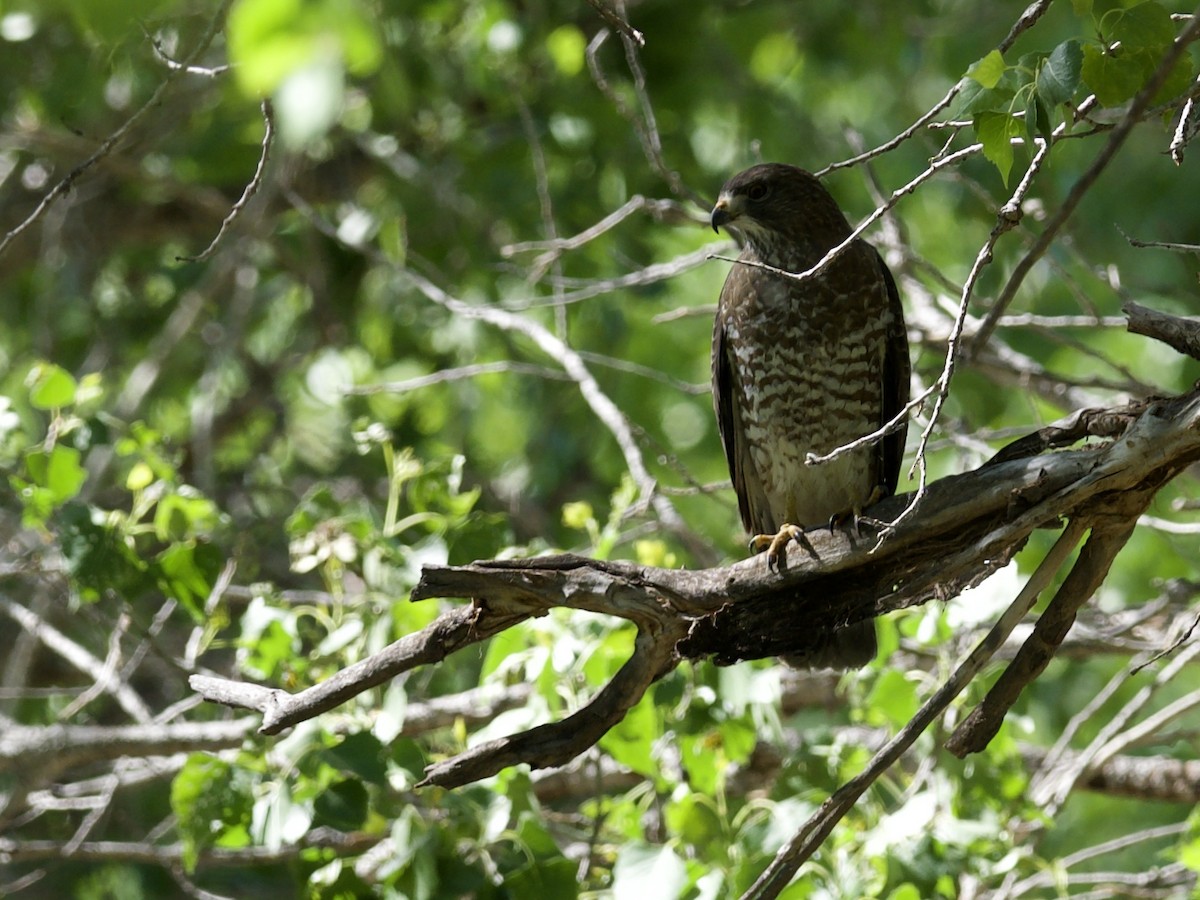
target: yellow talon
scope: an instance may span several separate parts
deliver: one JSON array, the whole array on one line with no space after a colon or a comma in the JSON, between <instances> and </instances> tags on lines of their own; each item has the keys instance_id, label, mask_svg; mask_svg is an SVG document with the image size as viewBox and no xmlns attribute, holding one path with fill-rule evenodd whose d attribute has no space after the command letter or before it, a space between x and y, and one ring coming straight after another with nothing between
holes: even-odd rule
<instances>
[{"instance_id":1,"label":"yellow talon","mask_svg":"<svg viewBox=\"0 0 1200 900\"><path fill-rule=\"evenodd\" d=\"M787 544L792 541L800 541L804 534L804 530L800 526L784 523L775 535L763 534L755 535L750 542L751 548L756 552L760 552L765 548L768 567L772 569L776 568Z\"/></svg>"}]
</instances>

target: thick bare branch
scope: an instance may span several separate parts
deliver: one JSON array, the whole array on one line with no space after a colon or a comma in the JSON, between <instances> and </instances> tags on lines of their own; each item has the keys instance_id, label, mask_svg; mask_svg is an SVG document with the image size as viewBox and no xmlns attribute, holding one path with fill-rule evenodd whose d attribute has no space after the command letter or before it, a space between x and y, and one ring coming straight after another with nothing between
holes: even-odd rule
<instances>
[{"instance_id":1,"label":"thick bare branch","mask_svg":"<svg viewBox=\"0 0 1200 900\"><path fill-rule=\"evenodd\" d=\"M984 749L1000 729L1005 716L1024 688L1044 670L1074 623L1078 611L1091 597L1106 577L1115 556L1131 536L1140 514L1145 510L1159 485L1152 482L1145 489L1124 493L1114 498L1102 495L1120 510L1105 509L1093 525L1091 533L1075 564L1015 658L989 691L982 703L973 710L955 731L944 746L959 758Z\"/></svg>"},{"instance_id":2,"label":"thick bare branch","mask_svg":"<svg viewBox=\"0 0 1200 900\"><path fill-rule=\"evenodd\" d=\"M768 569L760 556L728 567L688 571L561 556L509 561L486 561L458 567L427 566L411 598L473 597L473 604L448 611L430 626L300 694L194 675L191 685L208 699L264 712L263 733L273 733L326 710L402 672L443 659L448 653L559 606L616 616L634 622L640 631L633 656L619 673L588 705L567 719L484 745L429 769L426 782L450 786L484 777L512 764L559 765L591 746L642 694L647 686L684 658L713 658L718 664L804 651L831 629L936 598L946 600L1006 564L1035 529L1070 519L1070 547L1126 491L1143 499L1200 456L1200 392L1144 405L1137 417L1122 409L1097 419L1128 422L1127 431L1102 448L1059 452L994 464L931 484L920 507L879 546L845 533L812 532L780 572ZM903 509L909 498L900 496L878 505L872 512L882 518Z\"/></svg>"},{"instance_id":3,"label":"thick bare branch","mask_svg":"<svg viewBox=\"0 0 1200 900\"><path fill-rule=\"evenodd\" d=\"M1123 304L1122 310L1128 318L1128 329L1131 333L1149 336L1167 344L1182 353L1200 361L1200 319L1179 317L1161 313L1131 301Z\"/></svg>"}]
</instances>

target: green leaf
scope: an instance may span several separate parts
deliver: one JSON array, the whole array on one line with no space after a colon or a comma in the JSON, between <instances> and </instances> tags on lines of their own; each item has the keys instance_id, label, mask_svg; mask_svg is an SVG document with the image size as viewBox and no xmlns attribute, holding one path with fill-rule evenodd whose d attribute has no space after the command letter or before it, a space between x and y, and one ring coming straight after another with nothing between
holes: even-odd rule
<instances>
[{"instance_id":1,"label":"green leaf","mask_svg":"<svg viewBox=\"0 0 1200 900\"><path fill-rule=\"evenodd\" d=\"M1118 106L1133 97L1144 83L1145 73L1143 65L1135 58L1127 54L1116 56L1105 53L1097 46L1089 45L1083 48L1083 59L1081 69L1082 80L1095 95L1102 105L1108 107Z\"/></svg>"},{"instance_id":2,"label":"green leaf","mask_svg":"<svg viewBox=\"0 0 1200 900\"><path fill-rule=\"evenodd\" d=\"M576 875L578 868L577 863L565 858L560 858L531 862L506 875L503 883L509 897L521 897L563 898L563 900L572 900L578 896L579 886Z\"/></svg>"},{"instance_id":3,"label":"green leaf","mask_svg":"<svg viewBox=\"0 0 1200 900\"><path fill-rule=\"evenodd\" d=\"M671 834L678 836L704 856L717 855L721 845L728 839L722 819L714 807L712 799L705 794L693 792L668 802L663 816Z\"/></svg>"},{"instance_id":4,"label":"green leaf","mask_svg":"<svg viewBox=\"0 0 1200 900\"><path fill-rule=\"evenodd\" d=\"M1002 113L986 112L978 115L975 120L975 129L977 136L982 144L985 157L995 165L1006 185L1012 166L1014 155L1011 139L1019 135L1022 126L1013 116Z\"/></svg>"},{"instance_id":5,"label":"green leaf","mask_svg":"<svg viewBox=\"0 0 1200 900\"><path fill-rule=\"evenodd\" d=\"M661 733L657 710L649 692L629 712L622 721L612 728L601 740L599 746L619 763L650 778L659 777L661 768L652 753L654 743Z\"/></svg>"},{"instance_id":6,"label":"green leaf","mask_svg":"<svg viewBox=\"0 0 1200 900\"><path fill-rule=\"evenodd\" d=\"M1052 122L1050 114L1038 96L1030 96L1029 102L1026 108L1024 118L1026 134L1032 140L1040 135L1048 139L1052 132Z\"/></svg>"},{"instance_id":7,"label":"green leaf","mask_svg":"<svg viewBox=\"0 0 1200 900\"><path fill-rule=\"evenodd\" d=\"M579 530L585 530L596 525L594 510L590 503L583 501L573 501L564 504L562 510L562 522L566 527Z\"/></svg>"},{"instance_id":8,"label":"green leaf","mask_svg":"<svg viewBox=\"0 0 1200 900\"><path fill-rule=\"evenodd\" d=\"M49 410L62 408L74 402L77 385L75 378L65 370L53 363L39 362L31 368L24 382L29 391L29 402L36 408Z\"/></svg>"},{"instance_id":9,"label":"green leaf","mask_svg":"<svg viewBox=\"0 0 1200 900\"><path fill-rule=\"evenodd\" d=\"M76 500L67 502L55 518L64 559L82 598L91 601L97 599L103 591L112 590L132 597L145 590L152 589L157 585L150 573L150 566L134 552L117 529L103 514Z\"/></svg>"},{"instance_id":10,"label":"green leaf","mask_svg":"<svg viewBox=\"0 0 1200 900\"><path fill-rule=\"evenodd\" d=\"M242 837L250 820L251 798L249 790L243 790L244 777L228 763L208 754L196 753L189 757L172 782L170 792L170 806L177 819L182 845L184 866L189 872L194 869L200 853L215 844L222 835L230 834L234 843L244 843Z\"/></svg>"},{"instance_id":11,"label":"green leaf","mask_svg":"<svg viewBox=\"0 0 1200 900\"><path fill-rule=\"evenodd\" d=\"M1153 99L1153 103L1164 103L1178 96L1190 87L1195 79L1195 72L1191 57L1187 54L1183 54L1176 62L1160 89Z\"/></svg>"},{"instance_id":12,"label":"green leaf","mask_svg":"<svg viewBox=\"0 0 1200 900\"><path fill-rule=\"evenodd\" d=\"M1176 29L1168 11L1158 2L1145 2L1124 10L1115 10L1101 21L1101 31L1112 41L1119 41L1126 52L1141 50L1163 51L1173 43L1176 35Z\"/></svg>"},{"instance_id":13,"label":"green leaf","mask_svg":"<svg viewBox=\"0 0 1200 900\"><path fill-rule=\"evenodd\" d=\"M209 534L219 522L220 514L215 504L192 488L182 486L178 491L165 495L156 506L154 520L155 537L164 543L189 539L198 534Z\"/></svg>"},{"instance_id":14,"label":"green leaf","mask_svg":"<svg viewBox=\"0 0 1200 900\"><path fill-rule=\"evenodd\" d=\"M749 70L753 77L760 82L766 84L777 83L791 72L801 60L794 37L784 30L765 35L756 45L749 60Z\"/></svg>"},{"instance_id":15,"label":"green leaf","mask_svg":"<svg viewBox=\"0 0 1200 900\"><path fill-rule=\"evenodd\" d=\"M47 499L56 507L76 496L87 478L87 472L81 463L81 453L77 449L59 444L47 451L41 449L28 452L25 457L26 469L34 483L45 489Z\"/></svg>"},{"instance_id":16,"label":"green leaf","mask_svg":"<svg viewBox=\"0 0 1200 900\"><path fill-rule=\"evenodd\" d=\"M322 751L320 755L328 764L341 771L355 776L368 783L382 785L386 780L386 770L383 745L375 736L368 732L358 732L347 737L337 745Z\"/></svg>"},{"instance_id":17,"label":"green leaf","mask_svg":"<svg viewBox=\"0 0 1200 900\"><path fill-rule=\"evenodd\" d=\"M315 798L313 826L327 826L342 831L353 831L359 829L366 820L368 809L368 792L359 780L343 780L334 784Z\"/></svg>"},{"instance_id":18,"label":"green leaf","mask_svg":"<svg viewBox=\"0 0 1200 900\"><path fill-rule=\"evenodd\" d=\"M1036 87L1039 99L1050 109L1071 99L1079 87L1083 56L1082 47L1078 41L1070 40L1057 46L1037 72Z\"/></svg>"},{"instance_id":19,"label":"green leaf","mask_svg":"<svg viewBox=\"0 0 1200 900\"><path fill-rule=\"evenodd\" d=\"M905 673L895 669L888 669L881 672L864 705L867 712L867 720L874 725L889 725L893 727L900 727L907 723L917 711L920 703L915 683L907 677Z\"/></svg>"},{"instance_id":20,"label":"green leaf","mask_svg":"<svg viewBox=\"0 0 1200 900\"><path fill-rule=\"evenodd\" d=\"M254 640L241 642L245 644L245 657L242 663L242 669L247 675L262 680L274 680L281 673L293 664L295 655L299 649L299 643L295 635L281 622L277 620L269 622L256 636Z\"/></svg>"},{"instance_id":21,"label":"green leaf","mask_svg":"<svg viewBox=\"0 0 1200 900\"><path fill-rule=\"evenodd\" d=\"M139 461L132 466L126 478L125 485L127 490L136 492L144 489L154 482L155 478L153 469L144 461Z\"/></svg>"},{"instance_id":22,"label":"green leaf","mask_svg":"<svg viewBox=\"0 0 1200 900\"><path fill-rule=\"evenodd\" d=\"M159 575L159 585L165 594L174 598L187 609L197 623L205 621L204 601L211 591L221 564L221 553L210 544L196 544L188 542L173 544L161 552L155 559Z\"/></svg>"},{"instance_id":23,"label":"green leaf","mask_svg":"<svg viewBox=\"0 0 1200 900\"><path fill-rule=\"evenodd\" d=\"M687 883L687 872L684 863L670 846L653 846L636 842L624 846L617 857L613 870L612 892L615 897L644 898L677 898Z\"/></svg>"},{"instance_id":24,"label":"green leaf","mask_svg":"<svg viewBox=\"0 0 1200 900\"><path fill-rule=\"evenodd\" d=\"M255 97L273 93L290 75L308 66L319 64L331 65L358 75L370 74L382 61L382 44L375 24L359 3L346 0L320 0L313 2L298 0L241 0L232 9L228 18L229 51L235 76L245 92Z\"/></svg>"},{"instance_id":25,"label":"green leaf","mask_svg":"<svg viewBox=\"0 0 1200 900\"><path fill-rule=\"evenodd\" d=\"M1007 113L1011 111L1016 92L1003 81L997 88L989 89L983 87L973 80L965 80L956 100L953 114L957 117L975 117L978 113L988 111Z\"/></svg>"},{"instance_id":26,"label":"green leaf","mask_svg":"<svg viewBox=\"0 0 1200 900\"><path fill-rule=\"evenodd\" d=\"M1003 57L999 50L992 50L981 59L972 64L967 71L966 75L983 87L989 89L996 87L1005 71L1006 67Z\"/></svg>"}]
</instances>

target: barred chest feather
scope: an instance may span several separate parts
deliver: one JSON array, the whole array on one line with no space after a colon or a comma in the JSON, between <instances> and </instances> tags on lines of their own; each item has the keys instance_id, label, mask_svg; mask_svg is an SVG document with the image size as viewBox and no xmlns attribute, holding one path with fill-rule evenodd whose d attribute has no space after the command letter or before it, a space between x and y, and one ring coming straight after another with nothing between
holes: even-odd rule
<instances>
[{"instance_id":1,"label":"barred chest feather","mask_svg":"<svg viewBox=\"0 0 1200 900\"><path fill-rule=\"evenodd\" d=\"M822 465L806 465L806 453L824 454L879 427L883 401L883 372L889 320L886 290L878 278L862 278L874 269L854 259L853 247L821 277L800 283L758 269L750 270L736 307L725 310L726 344L731 352L747 448L762 483L772 520L754 523L761 532L772 532L785 522L811 527L863 504L878 481L874 450L869 446ZM780 260L789 271L801 270L800 261Z\"/></svg>"}]
</instances>

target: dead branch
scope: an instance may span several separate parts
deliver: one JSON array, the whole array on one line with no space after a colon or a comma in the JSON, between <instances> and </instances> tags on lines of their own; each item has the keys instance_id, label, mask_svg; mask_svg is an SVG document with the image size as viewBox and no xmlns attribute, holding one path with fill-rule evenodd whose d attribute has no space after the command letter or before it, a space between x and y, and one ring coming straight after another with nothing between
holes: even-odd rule
<instances>
[{"instance_id":1,"label":"dead branch","mask_svg":"<svg viewBox=\"0 0 1200 900\"><path fill-rule=\"evenodd\" d=\"M229 706L253 709L263 713L262 734L273 734L334 708L366 690L418 666L436 663L460 647L477 642L515 625L534 613L481 617L475 607L460 607L444 614L424 629L400 639L381 651L345 669L323 682L296 694L259 685L195 674L189 678L189 685L206 699Z\"/></svg>"},{"instance_id":2,"label":"dead branch","mask_svg":"<svg viewBox=\"0 0 1200 900\"><path fill-rule=\"evenodd\" d=\"M1150 336L1167 344L1182 353L1196 359L1200 359L1200 320L1193 318L1184 318L1168 315L1130 301L1123 304L1122 310L1128 318L1128 330L1132 333Z\"/></svg>"},{"instance_id":3,"label":"dead branch","mask_svg":"<svg viewBox=\"0 0 1200 900\"><path fill-rule=\"evenodd\" d=\"M521 762L536 768L563 765L587 750L682 659L708 658L719 664L805 652L839 628L908 606L952 598L1008 563L1036 528L1067 526L1006 612L906 727L880 748L864 771L834 792L785 845L745 896L773 898L882 772L895 763L995 654L1090 530L1090 536L1050 605L987 698L951 742L956 751L984 746L1022 688L1044 668L1156 492L1200 457L1200 384L1181 397L1138 400L1116 409L1086 409L1017 442L975 471L928 484L915 508L911 495L889 498L870 512L888 525L884 540L814 529L776 572L758 556L724 568L669 570L567 555L425 568L410 598L465 597L473 602L445 613L429 627L300 694L194 675L191 686L209 699L263 712L262 732L272 733L329 709L369 687L421 664L435 663L454 651L558 606L621 617L638 627L634 650L619 672L592 700L569 717L485 744L429 767L422 785L457 786L480 780ZM1187 320L1151 320L1145 329L1157 338L1200 333L1200 324ZM1107 441L1085 449L1055 449L1089 436Z\"/></svg>"},{"instance_id":4,"label":"dead branch","mask_svg":"<svg viewBox=\"0 0 1200 900\"><path fill-rule=\"evenodd\" d=\"M81 763L127 756L163 755L200 749L212 750L239 746L251 731L252 722L246 719L219 722L175 723L117 726L58 725L44 726L9 725L0 734L0 773L19 771L27 778L31 768L42 767L40 773L43 777Z\"/></svg>"},{"instance_id":5,"label":"dead branch","mask_svg":"<svg viewBox=\"0 0 1200 900\"><path fill-rule=\"evenodd\" d=\"M1097 449L1069 450L1002 462L933 483L919 508L881 545L843 533L812 532L801 549L793 547L784 572L769 571L760 557L727 567L688 571L563 556L426 568L411 598L471 597L472 604L451 610L427 627L322 683L299 693L195 675L191 686L208 699L263 712L263 733L277 733L416 666L436 663L450 653L559 606L618 616L639 627L633 656L592 702L569 718L482 746L430 768L425 783L454 786L484 778L520 761L539 766L562 764L589 747L639 699L647 687L684 658L710 658L720 664L804 651L831 629L934 599L949 599L1006 564L1036 528L1056 525L1065 517L1086 530L1125 493L1159 487L1200 456L1200 391L1114 411L1089 420L1109 423L1127 416L1132 421L1122 435ZM876 506L871 513L882 520L900 513L909 499L900 495Z\"/></svg>"},{"instance_id":6,"label":"dead branch","mask_svg":"<svg viewBox=\"0 0 1200 900\"><path fill-rule=\"evenodd\" d=\"M1079 608L1088 601L1106 577L1115 556L1131 536L1139 516L1148 505L1158 485L1154 485L1120 495L1119 501L1126 509L1123 515L1107 511L1099 515L1075 564L1016 656L987 694L983 702L971 712L945 744L946 749L960 758L983 749L998 732L1006 714L1025 687L1044 670L1074 623Z\"/></svg>"}]
</instances>

